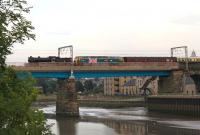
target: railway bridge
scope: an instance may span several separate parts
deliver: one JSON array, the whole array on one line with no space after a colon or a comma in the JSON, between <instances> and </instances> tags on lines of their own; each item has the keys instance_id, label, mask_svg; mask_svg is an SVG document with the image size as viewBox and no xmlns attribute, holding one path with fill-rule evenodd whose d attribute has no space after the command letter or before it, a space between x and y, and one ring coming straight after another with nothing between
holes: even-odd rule
<instances>
[{"instance_id":1,"label":"railway bridge","mask_svg":"<svg viewBox=\"0 0 200 135\"><path fill-rule=\"evenodd\" d=\"M45 63L33 65L18 66L14 66L14 69L18 71L19 78L20 77L26 76L26 72L30 72L34 78L58 78L59 91L58 91L56 107L56 115L73 116L79 116L79 106L76 99L75 80L77 78L89 78L112 77L136 76L146 76L159 77L159 82L158 84L160 92L181 92L185 87L185 82L186 78L192 78L196 84L198 91L200 88L200 63L194 65L189 63L189 72L185 72L185 68L183 64L176 62L135 62L137 63L131 62L133 63L124 63L120 65L101 65L93 64L85 66L73 66L69 64L51 63ZM72 70L74 75L70 77Z\"/></svg>"}]
</instances>

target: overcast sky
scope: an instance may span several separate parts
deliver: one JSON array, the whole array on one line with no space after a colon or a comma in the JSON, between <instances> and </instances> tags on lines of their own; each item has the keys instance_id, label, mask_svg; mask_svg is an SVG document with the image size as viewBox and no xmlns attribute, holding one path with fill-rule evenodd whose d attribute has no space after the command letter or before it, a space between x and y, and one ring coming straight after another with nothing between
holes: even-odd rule
<instances>
[{"instance_id":1,"label":"overcast sky","mask_svg":"<svg viewBox=\"0 0 200 135\"><path fill-rule=\"evenodd\" d=\"M14 54L8 57L8 61L13 62L27 61L27 57L31 55L34 56L42 56L57 55L57 48L66 45L73 45L75 55L99 55L144 56L155 56L168 55L169 57L171 47L187 45L190 50L196 50L197 54L200 55L200 0L29 0L29 2L33 7L30 14L28 17L32 22L34 27L35 27L36 41L28 41L23 45L15 45L13 49Z\"/></svg>"}]
</instances>

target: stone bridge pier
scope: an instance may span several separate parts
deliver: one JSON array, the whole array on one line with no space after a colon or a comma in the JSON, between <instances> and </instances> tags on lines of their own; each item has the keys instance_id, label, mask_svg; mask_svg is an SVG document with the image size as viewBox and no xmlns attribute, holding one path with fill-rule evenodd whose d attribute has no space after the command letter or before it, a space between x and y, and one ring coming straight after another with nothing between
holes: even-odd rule
<instances>
[{"instance_id":1,"label":"stone bridge pier","mask_svg":"<svg viewBox=\"0 0 200 135\"><path fill-rule=\"evenodd\" d=\"M176 94L193 95L197 93L198 83L200 83L200 82L196 80L200 80L200 78L194 77L196 76L192 76L187 72L182 71L184 70L180 70L176 71L172 71L169 77L160 77L158 83L158 89L159 93L163 93L168 94L166 93L170 94L171 93Z\"/></svg>"},{"instance_id":2,"label":"stone bridge pier","mask_svg":"<svg viewBox=\"0 0 200 135\"><path fill-rule=\"evenodd\" d=\"M160 77L158 83L158 92L161 93L182 93L183 91L183 81L184 75L183 71L172 71L169 77Z\"/></svg>"},{"instance_id":3,"label":"stone bridge pier","mask_svg":"<svg viewBox=\"0 0 200 135\"><path fill-rule=\"evenodd\" d=\"M79 105L77 101L77 95L75 85L75 78L73 77L68 78L70 79L58 79L58 89L56 105L56 114L57 116L72 117L78 117L79 115Z\"/></svg>"}]
</instances>

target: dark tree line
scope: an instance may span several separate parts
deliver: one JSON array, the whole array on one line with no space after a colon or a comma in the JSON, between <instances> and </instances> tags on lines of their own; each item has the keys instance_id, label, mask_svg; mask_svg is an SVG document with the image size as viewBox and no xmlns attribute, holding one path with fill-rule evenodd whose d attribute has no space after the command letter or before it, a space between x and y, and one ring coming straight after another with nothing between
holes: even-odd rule
<instances>
[{"instance_id":1,"label":"dark tree line","mask_svg":"<svg viewBox=\"0 0 200 135\"><path fill-rule=\"evenodd\" d=\"M77 92L80 92L88 94L93 93L98 93L103 92L103 84L101 84L97 86L98 85L91 80L87 80L83 82L85 83L83 83L79 80L77 81L76 82L76 88Z\"/></svg>"},{"instance_id":2,"label":"dark tree line","mask_svg":"<svg viewBox=\"0 0 200 135\"><path fill-rule=\"evenodd\" d=\"M47 94L53 94L57 89L57 79L53 79L43 78L39 78L41 79L37 79L36 87L37 86L41 86L43 91L42 92L42 93Z\"/></svg>"},{"instance_id":3,"label":"dark tree line","mask_svg":"<svg viewBox=\"0 0 200 135\"><path fill-rule=\"evenodd\" d=\"M96 93L103 92L103 84L101 84L97 86L97 84L92 80L87 80L83 81L77 80L76 83L76 88L77 92L86 93ZM39 78L41 79L37 79L36 87L37 86L42 87L42 93L45 94L51 94L55 92L57 92L57 87L58 89L57 83L57 79Z\"/></svg>"}]
</instances>

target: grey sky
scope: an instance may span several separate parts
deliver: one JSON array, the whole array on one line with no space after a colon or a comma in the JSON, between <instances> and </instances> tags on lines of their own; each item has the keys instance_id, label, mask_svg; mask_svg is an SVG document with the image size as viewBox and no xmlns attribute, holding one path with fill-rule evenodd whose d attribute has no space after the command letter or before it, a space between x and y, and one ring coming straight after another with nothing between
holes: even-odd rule
<instances>
[{"instance_id":1,"label":"grey sky","mask_svg":"<svg viewBox=\"0 0 200 135\"><path fill-rule=\"evenodd\" d=\"M73 45L74 49L75 55L126 55L136 56L143 55L141 56L150 55L155 56L168 55L171 47L177 46L188 45L190 49L197 50L197 56L200 52L200 7L199 9L200 1L198 0L56 0L29 0L30 5L34 5L31 13L28 17L33 23L35 27L36 41L28 41L23 45L15 45L14 49L14 54L8 57L8 61L26 61L28 56L42 56L57 55L57 48L66 45Z\"/></svg>"}]
</instances>

